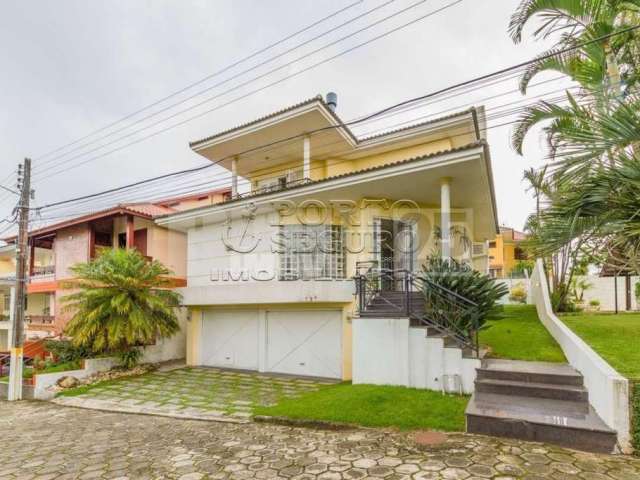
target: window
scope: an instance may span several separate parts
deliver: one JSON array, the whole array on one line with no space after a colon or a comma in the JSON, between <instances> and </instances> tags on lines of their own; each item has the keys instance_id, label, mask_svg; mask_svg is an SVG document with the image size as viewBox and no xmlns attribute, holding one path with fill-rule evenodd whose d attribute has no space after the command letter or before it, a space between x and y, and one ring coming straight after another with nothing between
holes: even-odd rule
<instances>
[{"instance_id":1,"label":"window","mask_svg":"<svg viewBox=\"0 0 640 480\"><path fill-rule=\"evenodd\" d=\"M333 225L286 225L281 227L280 271L279 276L280 280L301 280L332 279L345 278L345 261L344 234L341 226Z\"/></svg>"},{"instance_id":2,"label":"window","mask_svg":"<svg viewBox=\"0 0 640 480\"><path fill-rule=\"evenodd\" d=\"M489 248L496 248L496 243L495 241L491 241L490 243L489 241Z\"/></svg>"}]
</instances>

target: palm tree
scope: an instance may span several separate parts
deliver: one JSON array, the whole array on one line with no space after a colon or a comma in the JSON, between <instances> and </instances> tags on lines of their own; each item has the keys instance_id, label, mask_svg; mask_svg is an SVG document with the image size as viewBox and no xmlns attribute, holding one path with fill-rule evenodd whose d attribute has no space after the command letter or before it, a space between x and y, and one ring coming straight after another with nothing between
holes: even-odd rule
<instances>
[{"instance_id":1,"label":"palm tree","mask_svg":"<svg viewBox=\"0 0 640 480\"><path fill-rule=\"evenodd\" d=\"M171 289L171 283L167 276L171 272L158 261L147 261L137 250L105 249L95 260L75 265L71 269L76 278L66 282L63 286L76 291L63 298L66 310L74 313L64 332L71 337L74 344L91 348L95 352L109 352L118 354L128 367L137 362L140 352L136 347L154 342L157 337L170 337L180 329L175 310L180 304L181 296Z\"/></svg>"},{"instance_id":2,"label":"palm tree","mask_svg":"<svg viewBox=\"0 0 640 480\"><path fill-rule=\"evenodd\" d=\"M636 60L638 51L638 31L628 29L637 25L640 17L640 0L522 0L512 17L509 26L509 33L515 43L521 42L524 29L534 19L540 20L540 25L534 30L533 35L535 39L546 39L560 33L558 43L554 48L539 57L539 61L532 64L525 71L521 79L520 89L525 93L530 80L542 71L557 71L566 75L587 89L599 89L609 81L609 85L616 90L621 89L619 81L624 81L629 87L638 81ZM629 67L620 75L619 66L625 62ZM593 40L613 34L602 42ZM584 44L585 45L570 51L564 50Z\"/></svg>"}]
</instances>

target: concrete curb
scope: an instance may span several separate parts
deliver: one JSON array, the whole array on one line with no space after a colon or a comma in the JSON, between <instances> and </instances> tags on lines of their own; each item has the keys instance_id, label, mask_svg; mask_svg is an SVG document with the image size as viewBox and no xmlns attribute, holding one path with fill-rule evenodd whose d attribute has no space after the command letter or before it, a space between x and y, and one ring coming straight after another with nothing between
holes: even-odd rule
<instances>
[{"instance_id":1,"label":"concrete curb","mask_svg":"<svg viewBox=\"0 0 640 480\"><path fill-rule=\"evenodd\" d=\"M267 423L279 425L296 427L311 428L336 431L361 429L365 427L344 423L333 422L317 420L298 419L294 419L286 417L257 415L253 417L253 421L259 423Z\"/></svg>"},{"instance_id":2,"label":"concrete curb","mask_svg":"<svg viewBox=\"0 0 640 480\"><path fill-rule=\"evenodd\" d=\"M170 412L163 410L145 407L127 406L99 400L86 400L73 397L57 397L48 401L62 406L107 412L157 416L178 419L241 424L250 422L250 419L240 419L226 416L174 412Z\"/></svg>"}]
</instances>

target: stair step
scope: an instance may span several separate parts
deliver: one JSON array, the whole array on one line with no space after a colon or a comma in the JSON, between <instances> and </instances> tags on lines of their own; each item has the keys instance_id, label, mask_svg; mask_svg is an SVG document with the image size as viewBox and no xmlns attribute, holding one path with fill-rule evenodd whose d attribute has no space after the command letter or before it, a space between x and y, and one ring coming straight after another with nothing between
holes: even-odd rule
<instances>
[{"instance_id":1,"label":"stair step","mask_svg":"<svg viewBox=\"0 0 640 480\"><path fill-rule=\"evenodd\" d=\"M552 443L567 447L596 452L609 453L614 451L617 439L616 432L608 427L595 412L592 407L581 402L574 402L541 398L523 397L512 395L488 394L474 394L466 408L467 432Z\"/></svg>"},{"instance_id":2,"label":"stair step","mask_svg":"<svg viewBox=\"0 0 640 480\"><path fill-rule=\"evenodd\" d=\"M485 359L478 371L478 379L489 379L511 381L580 386L584 385L582 375L569 365L545 362L534 362L492 359Z\"/></svg>"},{"instance_id":3,"label":"stair step","mask_svg":"<svg viewBox=\"0 0 640 480\"><path fill-rule=\"evenodd\" d=\"M364 318L407 318L407 315L402 312L396 311L366 311L359 313L359 317Z\"/></svg>"},{"instance_id":4,"label":"stair step","mask_svg":"<svg viewBox=\"0 0 640 480\"><path fill-rule=\"evenodd\" d=\"M497 394L551 399L567 401L588 403L588 391L582 386L553 384L547 383L523 382L508 380L484 379L477 378L475 384L475 391L480 394Z\"/></svg>"}]
</instances>

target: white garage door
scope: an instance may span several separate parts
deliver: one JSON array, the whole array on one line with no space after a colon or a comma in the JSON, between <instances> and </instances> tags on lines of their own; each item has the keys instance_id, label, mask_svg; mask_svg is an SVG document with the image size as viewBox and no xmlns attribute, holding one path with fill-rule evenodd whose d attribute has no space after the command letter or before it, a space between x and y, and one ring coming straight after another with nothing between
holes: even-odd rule
<instances>
[{"instance_id":1,"label":"white garage door","mask_svg":"<svg viewBox=\"0 0 640 480\"><path fill-rule=\"evenodd\" d=\"M201 341L201 361L202 365L254 370L258 369L259 342L258 331L258 312L250 310L240 311L205 311L203 317Z\"/></svg>"},{"instance_id":2,"label":"white garage door","mask_svg":"<svg viewBox=\"0 0 640 480\"><path fill-rule=\"evenodd\" d=\"M342 324L340 311L307 311L268 311L266 316L267 322L267 371L274 372L301 375L334 378L342 378Z\"/></svg>"}]
</instances>

